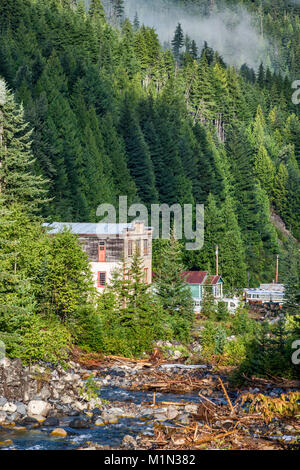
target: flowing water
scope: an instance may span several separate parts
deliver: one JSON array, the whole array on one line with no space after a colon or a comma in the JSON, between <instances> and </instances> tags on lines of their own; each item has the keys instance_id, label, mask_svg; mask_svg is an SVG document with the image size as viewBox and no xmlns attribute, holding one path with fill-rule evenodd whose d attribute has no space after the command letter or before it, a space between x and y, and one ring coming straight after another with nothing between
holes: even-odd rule
<instances>
[{"instance_id":1,"label":"flowing water","mask_svg":"<svg viewBox=\"0 0 300 470\"><path fill-rule=\"evenodd\" d=\"M68 432L68 437L54 437L50 435L54 428L41 426L40 428L32 430L17 431L10 429L0 430L0 443L6 440L10 440L14 443L9 446L0 446L1 450L9 449L28 450L67 450L76 449L88 441L101 445L108 445L114 447L118 447L126 434L135 437L140 433L148 435L153 435L153 425L152 416L148 419L138 418L119 418L118 423L101 426L95 426L91 423L91 428L87 429L73 429L68 426L69 422L75 418L66 418L60 421L59 427L64 429ZM147 393L139 391L132 391L116 387L103 387L100 394L102 398L106 400L139 404L152 402L153 398L153 393ZM173 402L200 402L200 397L196 394L170 394L156 393L156 403L164 401Z\"/></svg>"}]
</instances>

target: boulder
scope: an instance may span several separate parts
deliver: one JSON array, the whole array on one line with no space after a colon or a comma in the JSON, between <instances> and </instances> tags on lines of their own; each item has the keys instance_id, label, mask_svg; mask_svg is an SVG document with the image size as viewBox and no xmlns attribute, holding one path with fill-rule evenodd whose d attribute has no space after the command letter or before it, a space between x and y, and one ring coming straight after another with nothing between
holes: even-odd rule
<instances>
[{"instance_id":1,"label":"boulder","mask_svg":"<svg viewBox=\"0 0 300 470\"><path fill-rule=\"evenodd\" d=\"M27 411L26 410L26 406L22 403L18 403L16 404L17 406L17 411L20 415L25 416Z\"/></svg>"},{"instance_id":2,"label":"boulder","mask_svg":"<svg viewBox=\"0 0 300 470\"><path fill-rule=\"evenodd\" d=\"M86 409L87 407L86 403L83 403L79 401L75 401L73 405L74 408L80 411L82 411Z\"/></svg>"},{"instance_id":3,"label":"boulder","mask_svg":"<svg viewBox=\"0 0 300 470\"><path fill-rule=\"evenodd\" d=\"M176 359L174 360L181 358L182 356L182 355L181 351L177 350L175 350L172 355L172 358Z\"/></svg>"},{"instance_id":4,"label":"boulder","mask_svg":"<svg viewBox=\"0 0 300 470\"><path fill-rule=\"evenodd\" d=\"M99 418L98 417L94 423L96 426L103 426L105 424L103 420L104 419Z\"/></svg>"},{"instance_id":5,"label":"boulder","mask_svg":"<svg viewBox=\"0 0 300 470\"><path fill-rule=\"evenodd\" d=\"M10 402L7 402L2 408L2 410L8 413L15 413L17 411L17 407L14 403Z\"/></svg>"},{"instance_id":6,"label":"boulder","mask_svg":"<svg viewBox=\"0 0 300 470\"><path fill-rule=\"evenodd\" d=\"M10 359L9 359L6 357L5 357L1 359L0 362L0 367L7 368L11 367L11 363Z\"/></svg>"},{"instance_id":7,"label":"boulder","mask_svg":"<svg viewBox=\"0 0 300 470\"><path fill-rule=\"evenodd\" d=\"M69 425L71 428L78 429L90 428L90 423L86 418L82 417L78 418L76 418L69 423Z\"/></svg>"},{"instance_id":8,"label":"boulder","mask_svg":"<svg viewBox=\"0 0 300 470\"><path fill-rule=\"evenodd\" d=\"M53 430L50 435L56 437L66 437L68 435L66 431L62 428L57 428Z\"/></svg>"},{"instance_id":9,"label":"boulder","mask_svg":"<svg viewBox=\"0 0 300 470\"><path fill-rule=\"evenodd\" d=\"M47 419L43 422L43 426L51 426L56 427L54 426L59 426L59 419L55 417L52 416L52 417L45 418Z\"/></svg>"},{"instance_id":10,"label":"boulder","mask_svg":"<svg viewBox=\"0 0 300 470\"><path fill-rule=\"evenodd\" d=\"M51 407L49 403L42 400L31 400L28 404L28 414L29 416L33 416L38 415L46 417Z\"/></svg>"}]
</instances>

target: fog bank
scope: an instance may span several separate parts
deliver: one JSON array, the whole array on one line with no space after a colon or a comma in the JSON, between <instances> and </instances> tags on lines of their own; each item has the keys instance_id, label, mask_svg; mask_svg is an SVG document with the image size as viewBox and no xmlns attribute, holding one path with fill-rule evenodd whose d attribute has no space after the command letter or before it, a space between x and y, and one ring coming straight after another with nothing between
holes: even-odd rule
<instances>
[{"instance_id":1,"label":"fog bank","mask_svg":"<svg viewBox=\"0 0 300 470\"><path fill-rule=\"evenodd\" d=\"M226 62L233 65L239 66L245 63L254 68L257 69L259 65L266 57L268 45L266 40L261 37L254 24L255 20L245 9L239 8L239 12L234 12L229 9L225 9L221 12L213 13L208 17L203 17L194 9L189 11L187 7L179 7L175 5L167 0L125 0L125 14L132 22L136 13L138 14L140 24L144 24L155 28L159 36L161 42L166 45L170 43L173 37L176 26L180 22L183 28L185 34L188 34L190 38L195 40L199 48L202 48L204 41L207 41L210 46L221 54Z\"/></svg>"}]
</instances>

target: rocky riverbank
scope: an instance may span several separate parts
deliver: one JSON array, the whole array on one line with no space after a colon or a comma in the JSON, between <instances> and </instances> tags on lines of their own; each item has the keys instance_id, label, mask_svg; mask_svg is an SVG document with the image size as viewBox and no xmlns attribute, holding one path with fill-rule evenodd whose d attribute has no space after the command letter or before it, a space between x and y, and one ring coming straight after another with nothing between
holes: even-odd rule
<instances>
[{"instance_id":1,"label":"rocky riverbank","mask_svg":"<svg viewBox=\"0 0 300 470\"><path fill-rule=\"evenodd\" d=\"M18 360L11 361L6 358L0 364L0 448L34 448L101 449L105 448L144 449L161 448L161 434L165 433L163 443L171 448L177 442L182 444L182 436L173 437L168 435L169 429L189 429L197 422L197 434L200 430L207 434L207 426L216 433L231 432L231 427L239 423L241 433L246 425L248 436L268 436L268 446L278 446L277 440L287 435L293 439L299 430L295 421L275 418L266 426L265 420L257 418L247 425L230 414L229 403L235 406L242 395L264 393L270 397L279 398L284 391L281 387L263 385L242 390L230 389L225 377L226 395L220 384L221 377L207 365L191 366L180 364L162 364L157 366L141 362L125 363L118 361L112 364L103 363L91 371L71 361L67 370L60 366L52 368L45 363L24 368ZM193 448L193 443L185 440L185 445ZM275 444L270 441L272 434L277 439Z\"/></svg>"},{"instance_id":2,"label":"rocky riverbank","mask_svg":"<svg viewBox=\"0 0 300 470\"><path fill-rule=\"evenodd\" d=\"M101 398L97 397L91 397L86 388L86 380L92 373L82 368L78 365L71 362L67 371L61 365L54 368L44 365L37 364L30 367L23 367L21 361L17 359L11 360L4 358L0 363L0 425L29 423L33 424L38 423L43 423L48 417L48 421L57 416L77 416L82 412L103 405Z\"/></svg>"}]
</instances>

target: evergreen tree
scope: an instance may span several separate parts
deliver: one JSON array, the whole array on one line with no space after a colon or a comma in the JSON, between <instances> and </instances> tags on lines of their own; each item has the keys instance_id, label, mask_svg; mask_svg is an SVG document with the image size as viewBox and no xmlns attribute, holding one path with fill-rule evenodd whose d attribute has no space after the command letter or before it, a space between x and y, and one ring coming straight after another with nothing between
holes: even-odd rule
<instances>
[{"instance_id":1,"label":"evergreen tree","mask_svg":"<svg viewBox=\"0 0 300 470\"><path fill-rule=\"evenodd\" d=\"M155 290L164 310L168 316L168 318L175 336L179 339L184 340L188 340L194 317L192 294L189 287L186 283L183 277L183 272L184 268L182 263L180 245L172 233L170 240L162 249L160 262L155 275Z\"/></svg>"},{"instance_id":2,"label":"evergreen tree","mask_svg":"<svg viewBox=\"0 0 300 470\"><path fill-rule=\"evenodd\" d=\"M240 231L234 211L233 204L231 200L228 197L222 208L222 215L224 226L226 227L224 233L219 242L220 248L220 268L222 276L226 283L226 287L232 290L234 287L243 288L246 284L246 272L245 255L243 243Z\"/></svg>"},{"instance_id":3,"label":"evergreen tree","mask_svg":"<svg viewBox=\"0 0 300 470\"><path fill-rule=\"evenodd\" d=\"M86 253L84 253L77 238L66 230L50 238L49 251L43 264L43 271L38 292L41 312L48 316L55 314L63 321L67 320L80 307L86 305L93 294L92 279L87 257Z\"/></svg>"},{"instance_id":4,"label":"evergreen tree","mask_svg":"<svg viewBox=\"0 0 300 470\"><path fill-rule=\"evenodd\" d=\"M178 23L178 24L175 31L173 40L171 42L173 50L174 55L177 62L179 60L180 52L180 51L184 44L184 34L180 23Z\"/></svg>"},{"instance_id":5,"label":"evergreen tree","mask_svg":"<svg viewBox=\"0 0 300 470\"><path fill-rule=\"evenodd\" d=\"M90 3L89 11L89 15L93 18L98 18L102 20L105 18L105 14L103 6L100 0L91 0Z\"/></svg>"},{"instance_id":6,"label":"evergreen tree","mask_svg":"<svg viewBox=\"0 0 300 470\"><path fill-rule=\"evenodd\" d=\"M124 101L122 113L120 121L120 130L124 139L128 162L128 166L131 175L134 179L137 186L139 195L145 203L154 203L157 199L157 194L155 186L155 180L153 167L150 156L149 150L142 133L136 116L130 103L130 98L128 95Z\"/></svg>"},{"instance_id":7,"label":"evergreen tree","mask_svg":"<svg viewBox=\"0 0 300 470\"><path fill-rule=\"evenodd\" d=\"M207 318L213 318L215 317L216 309L216 305L214 301L214 297L213 295L212 288L208 286L204 286L203 289L203 296L201 304L201 314Z\"/></svg>"},{"instance_id":8,"label":"evergreen tree","mask_svg":"<svg viewBox=\"0 0 300 470\"><path fill-rule=\"evenodd\" d=\"M5 198L7 203L15 202L26 203L33 211L45 198L46 191L45 186L46 181L40 176L34 174L34 157L31 150L31 146L30 137L31 133L28 129L28 125L24 120L23 109L15 103L13 95L9 91L4 81L1 78L0 83L0 195Z\"/></svg>"},{"instance_id":9,"label":"evergreen tree","mask_svg":"<svg viewBox=\"0 0 300 470\"><path fill-rule=\"evenodd\" d=\"M113 16L118 23L120 23L123 17L124 13L124 0L111 0L112 4L113 14Z\"/></svg>"},{"instance_id":10,"label":"evergreen tree","mask_svg":"<svg viewBox=\"0 0 300 470\"><path fill-rule=\"evenodd\" d=\"M140 24L137 12L136 11L133 23L134 31L138 31L140 27Z\"/></svg>"},{"instance_id":11,"label":"evergreen tree","mask_svg":"<svg viewBox=\"0 0 300 470\"><path fill-rule=\"evenodd\" d=\"M161 306L157 299L153 294L149 285L144 282L144 267L142 259L139 254L135 251L131 264L122 266L113 273L113 277L109 287L102 297L99 303L99 311L103 327L103 339L105 351L109 353L133 355L138 355L143 352L151 351L154 340L161 338L164 333L165 328L165 315Z\"/></svg>"}]
</instances>

